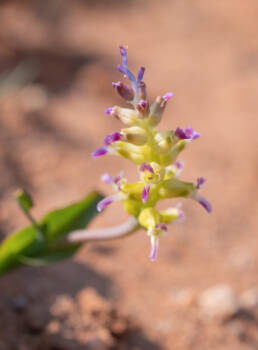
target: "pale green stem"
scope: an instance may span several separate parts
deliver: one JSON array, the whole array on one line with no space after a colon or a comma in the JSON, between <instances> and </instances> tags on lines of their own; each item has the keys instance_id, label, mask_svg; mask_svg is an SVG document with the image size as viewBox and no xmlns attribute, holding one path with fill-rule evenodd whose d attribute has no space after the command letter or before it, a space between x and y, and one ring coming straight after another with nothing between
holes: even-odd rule
<instances>
[{"instance_id":1,"label":"pale green stem","mask_svg":"<svg viewBox=\"0 0 258 350\"><path fill-rule=\"evenodd\" d=\"M131 216L128 221L120 225L115 226L107 228L99 229L92 229L77 230L70 233L64 238L67 243L82 243L87 241L91 241L108 240L120 238L128 235L134 232L140 228L137 219Z\"/></svg>"}]
</instances>

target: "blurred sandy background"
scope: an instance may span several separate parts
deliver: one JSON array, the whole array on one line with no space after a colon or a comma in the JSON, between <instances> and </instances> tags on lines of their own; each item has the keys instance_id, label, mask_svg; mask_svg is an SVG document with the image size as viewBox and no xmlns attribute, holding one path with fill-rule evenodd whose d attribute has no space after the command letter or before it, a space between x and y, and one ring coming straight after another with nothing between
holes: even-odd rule
<instances>
[{"instance_id":1,"label":"blurred sandy background","mask_svg":"<svg viewBox=\"0 0 258 350\"><path fill-rule=\"evenodd\" d=\"M18 186L25 187L37 202L33 213L38 217L48 210L80 198L94 188L110 194L110 189L98 180L103 172L109 172L114 175L122 169L129 178L134 178L136 169L130 162L107 156L93 161L90 153L101 145L104 135L122 127L119 122L104 115L104 108L121 103L110 83L121 78L115 67L120 61L118 44L129 45L129 64L134 72L143 64L146 68L145 80L150 100L168 91L173 91L175 95L168 104L160 130L190 125L201 133L202 137L181 154L186 166L181 178L191 181L202 175L209 180L201 192L213 203L214 211L210 216L196 203L182 200L188 221L170 227L168 235L161 240L158 262L152 263L148 261L149 241L144 231L124 240L107 243L95 243L84 247L73 261L38 269L26 268L11 274L0 281L2 315L0 321L0 349L136 349L258 349L257 311L254 307L246 313L232 314L225 323L211 317L206 319L198 302L203 292L208 288L224 284L239 298L245 292L258 285L257 191L258 163L257 111L258 107L258 4L256 0L192 1L176 0L86 1L0 1L0 199L0 228L2 237L27 223L11 196ZM53 329L49 326L54 316L50 311L60 298L68 298L70 318L78 311L70 306L83 290L87 294L88 286L94 290L111 308L115 308L139 328L136 332L126 329L121 337L112 334L108 326L101 326L111 338L92 344L86 328L79 328L83 321L76 321L68 336L61 326ZM122 222L126 217L120 205L116 203L94 221L93 227L102 227ZM47 312L46 319L35 334L27 329L28 317L26 309L37 310L39 316ZM17 297L22 298L24 311L18 313L10 305ZM13 334L21 340L13 342Z\"/></svg>"}]
</instances>

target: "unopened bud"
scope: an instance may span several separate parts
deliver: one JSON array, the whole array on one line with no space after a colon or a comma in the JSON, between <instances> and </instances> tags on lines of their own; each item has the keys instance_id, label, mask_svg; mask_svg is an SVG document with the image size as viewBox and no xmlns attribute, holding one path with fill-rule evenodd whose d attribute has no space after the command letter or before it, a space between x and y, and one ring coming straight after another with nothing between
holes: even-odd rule
<instances>
[{"instance_id":1,"label":"unopened bud","mask_svg":"<svg viewBox=\"0 0 258 350\"><path fill-rule=\"evenodd\" d=\"M121 82L116 82L118 83L113 82L112 85L117 91L120 96L127 101L132 101L134 98L134 91L132 87L126 84Z\"/></svg>"},{"instance_id":2,"label":"unopened bud","mask_svg":"<svg viewBox=\"0 0 258 350\"><path fill-rule=\"evenodd\" d=\"M134 126L129 128L123 129L121 131L121 136L123 141L129 142L136 145L144 145L147 141L148 140L146 132L143 128L136 126Z\"/></svg>"},{"instance_id":3,"label":"unopened bud","mask_svg":"<svg viewBox=\"0 0 258 350\"><path fill-rule=\"evenodd\" d=\"M155 147L157 151L157 152L161 153L166 152L173 146L173 131L166 131L168 132L157 133L154 138L155 142Z\"/></svg>"},{"instance_id":4,"label":"unopened bud","mask_svg":"<svg viewBox=\"0 0 258 350\"><path fill-rule=\"evenodd\" d=\"M160 212L161 216L161 218L162 222L167 223L171 223L171 222L176 220L179 221L183 221L183 220L185 216L184 212L182 211L180 207L172 207L170 208L169 208Z\"/></svg>"},{"instance_id":5,"label":"unopened bud","mask_svg":"<svg viewBox=\"0 0 258 350\"><path fill-rule=\"evenodd\" d=\"M136 107L139 113L139 116L144 118L145 117L149 114L149 103L145 100L140 100L140 101L137 105Z\"/></svg>"},{"instance_id":6,"label":"unopened bud","mask_svg":"<svg viewBox=\"0 0 258 350\"><path fill-rule=\"evenodd\" d=\"M180 180L174 177L165 181L160 189L159 193L162 199L163 198L164 198L185 197L187 197L192 193L195 191L195 186L193 183L180 181Z\"/></svg>"},{"instance_id":7,"label":"unopened bud","mask_svg":"<svg viewBox=\"0 0 258 350\"><path fill-rule=\"evenodd\" d=\"M163 96L158 96L155 101L151 106L150 108L150 112L149 121L150 125L154 126L158 125L161 120L163 112L167 103L167 102L173 95L172 93L168 93Z\"/></svg>"},{"instance_id":8,"label":"unopened bud","mask_svg":"<svg viewBox=\"0 0 258 350\"><path fill-rule=\"evenodd\" d=\"M172 147L168 153L162 154L162 158L161 161L163 166L167 166L175 162L179 153L183 150L190 141L188 140L180 140L174 145Z\"/></svg>"},{"instance_id":9,"label":"unopened bud","mask_svg":"<svg viewBox=\"0 0 258 350\"><path fill-rule=\"evenodd\" d=\"M112 116L113 116L120 120L125 124L128 125L132 125L136 123L137 118L135 110L130 109L126 108L121 108L117 106L115 106L113 107L108 109L108 113L106 111L106 114L109 114Z\"/></svg>"}]
</instances>

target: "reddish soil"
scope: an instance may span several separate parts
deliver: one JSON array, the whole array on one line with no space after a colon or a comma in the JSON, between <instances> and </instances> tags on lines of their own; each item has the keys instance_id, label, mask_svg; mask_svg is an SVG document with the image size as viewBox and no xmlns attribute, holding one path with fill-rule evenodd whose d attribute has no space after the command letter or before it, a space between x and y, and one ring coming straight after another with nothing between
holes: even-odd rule
<instances>
[{"instance_id":1,"label":"reddish soil","mask_svg":"<svg viewBox=\"0 0 258 350\"><path fill-rule=\"evenodd\" d=\"M120 79L116 66L120 59L117 47L120 43L128 45L130 66L135 70L142 64L147 68L145 79L150 100L168 91L173 91L175 95L169 104L160 128L165 129L189 125L201 132L202 137L182 153L185 168L181 178L192 181L199 175L209 179L202 193L213 203L214 211L208 216L197 203L182 200L188 221L170 227L170 232L161 240L158 262L152 263L148 261L149 241L144 231L122 240L105 243L92 243L84 246L73 260L42 268L25 267L2 278L0 282L0 350L75 349L135 349L193 350L197 349L236 350L258 349L257 309L252 309L247 317L239 314L224 322L203 317L195 301L203 290L221 283L229 285L237 295L258 284L258 247L257 226L258 200L256 183L258 176L257 136L258 84L258 4L256 0L196 1L169 0L159 1L64 1L51 1L1 1L0 8L0 169L1 174L0 189L1 204L0 227L2 237L26 224L26 220L13 201L12 193L18 187L25 187L37 202L33 213L37 218L47 211L78 199L94 188L110 194L110 189L99 182L100 175L106 171L116 175L122 168L129 179L135 177L136 168L129 162L111 157L91 160L90 153L100 145L105 135L121 127L119 122L104 115L105 108L121 102L112 89L111 82ZM117 224L127 218L120 205L116 204L109 208L92 223L92 227L103 227ZM189 295L180 299L178 295Z\"/></svg>"}]
</instances>

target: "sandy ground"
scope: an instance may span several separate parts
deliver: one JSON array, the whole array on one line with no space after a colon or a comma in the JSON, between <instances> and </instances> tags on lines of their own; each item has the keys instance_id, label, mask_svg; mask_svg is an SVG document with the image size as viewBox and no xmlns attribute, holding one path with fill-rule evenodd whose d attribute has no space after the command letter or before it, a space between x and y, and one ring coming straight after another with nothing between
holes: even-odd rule
<instances>
[{"instance_id":1,"label":"sandy ground","mask_svg":"<svg viewBox=\"0 0 258 350\"><path fill-rule=\"evenodd\" d=\"M76 303L80 292L92 289L113 309L139 328L135 334L127 324L131 339L100 344L100 349L175 349L258 349L257 310L252 309L252 317L240 317L224 322L204 317L196 302L203 290L219 284L226 284L238 295L258 284L257 192L258 160L257 156L258 64L258 4L256 0L196 1L99 1L57 1L52 2L6 1L0 4L0 83L0 194L1 198L0 227L2 237L27 223L13 200L12 193L19 186L27 188L35 198L36 206L32 213L38 217L48 210L78 199L94 188L110 194L110 189L98 181L101 174L108 171L114 175L123 169L129 179L135 177L136 168L128 161L110 157L94 160L90 159L90 153L100 145L105 135L121 127L119 122L103 114L105 108L121 102L111 87L111 82L120 79L116 66L120 59L117 47L121 43L129 46L129 62L134 71L142 64L147 68L145 79L150 100L168 91L173 91L175 95L167 107L160 130L191 125L203 135L181 154L186 166L181 178L189 181L204 175L208 180L202 193L213 203L214 211L208 216L197 203L182 200L188 221L170 227L169 233L161 241L158 261L151 264L148 259L149 241L144 231L123 240L106 243L94 243L84 246L73 260L45 268L24 268L5 277L0 281L2 317L0 333L22 335L27 321L27 311L16 312L9 301L21 296L26 302L24 308L30 310L39 309L39 315L47 311L48 321L36 332L30 332L22 344L10 342L10 337L0 336L0 349L41 349L43 339L49 339L51 330L47 325L54 320L50 309L65 295L71 303ZM44 345L44 349L72 349L89 348L87 330L75 325L70 336L61 330L56 331L62 345ZM104 227L121 222L127 217L119 204L115 204L93 222L92 227ZM3 74L11 71L16 73L7 80ZM76 314L76 310L71 307L69 313Z\"/></svg>"}]
</instances>

